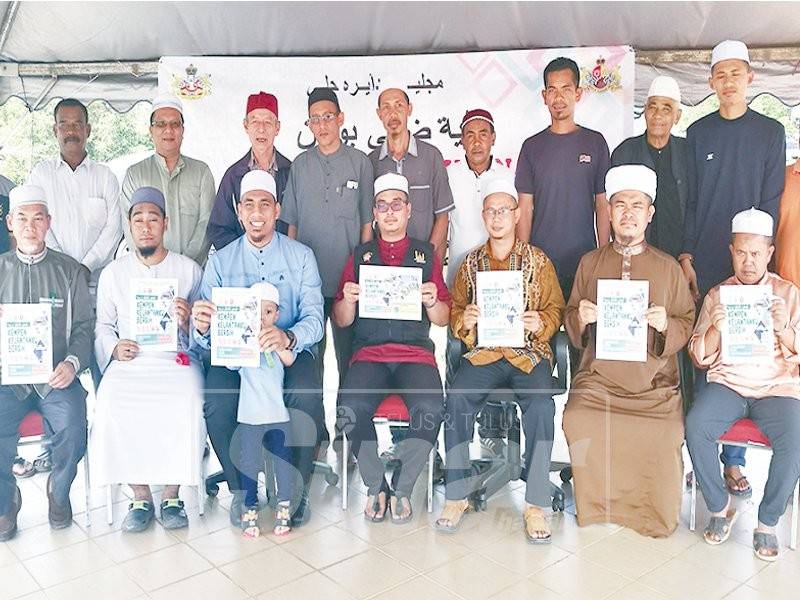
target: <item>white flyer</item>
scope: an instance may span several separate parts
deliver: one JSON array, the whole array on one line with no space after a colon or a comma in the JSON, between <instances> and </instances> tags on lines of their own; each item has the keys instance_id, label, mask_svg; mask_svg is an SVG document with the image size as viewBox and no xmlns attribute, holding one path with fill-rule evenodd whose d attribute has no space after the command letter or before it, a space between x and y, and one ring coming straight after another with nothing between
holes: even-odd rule
<instances>
[{"instance_id":1,"label":"white flyer","mask_svg":"<svg viewBox=\"0 0 800 600\"><path fill-rule=\"evenodd\" d=\"M524 310L523 271L480 271L476 273L477 303L480 310L477 327L477 343L479 347L502 347L521 348L525 346L525 332L522 317Z\"/></svg>"},{"instance_id":2,"label":"white flyer","mask_svg":"<svg viewBox=\"0 0 800 600\"><path fill-rule=\"evenodd\" d=\"M48 303L39 303L35 304L3 304L0 322L0 359L2 363L2 385L47 383L53 371L52 306Z\"/></svg>"},{"instance_id":3,"label":"white flyer","mask_svg":"<svg viewBox=\"0 0 800 600\"><path fill-rule=\"evenodd\" d=\"M721 337L722 362L726 364L753 363L771 362L774 358L775 339L773 328L773 319L770 310L773 293L771 287L766 285L722 285L720 289L720 301L724 305L726 316Z\"/></svg>"},{"instance_id":4,"label":"white flyer","mask_svg":"<svg viewBox=\"0 0 800 600\"><path fill-rule=\"evenodd\" d=\"M174 303L177 296L178 278L144 278L131 280L131 295L130 299L131 329L134 341L138 344L141 351L170 351L174 352L178 350L178 329Z\"/></svg>"},{"instance_id":5,"label":"white flyer","mask_svg":"<svg viewBox=\"0 0 800 600\"><path fill-rule=\"evenodd\" d=\"M211 319L211 364L216 366L237 367L258 367L260 363L260 349L258 339L261 321L260 296L253 290L246 288L217 288L212 288L212 301L217 308Z\"/></svg>"},{"instance_id":6,"label":"white flyer","mask_svg":"<svg viewBox=\"0 0 800 600\"><path fill-rule=\"evenodd\" d=\"M649 284L648 280L618 280L602 279L597 281L597 316L596 359L638 362L647 362L647 344L648 326L645 315L648 306Z\"/></svg>"},{"instance_id":7,"label":"white flyer","mask_svg":"<svg viewBox=\"0 0 800 600\"><path fill-rule=\"evenodd\" d=\"M401 267L370 265L361 265L359 269L359 284L360 290L358 306L359 318L386 319L420 321L422 317L422 299L421 295L422 275L422 269L417 267Z\"/></svg>"}]
</instances>

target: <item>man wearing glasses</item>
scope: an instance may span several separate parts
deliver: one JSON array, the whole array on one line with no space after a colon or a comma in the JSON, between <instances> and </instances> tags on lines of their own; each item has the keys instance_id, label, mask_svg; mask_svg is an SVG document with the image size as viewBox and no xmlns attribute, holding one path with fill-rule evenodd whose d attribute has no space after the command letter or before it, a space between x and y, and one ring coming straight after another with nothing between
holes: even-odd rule
<instances>
[{"instance_id":1,"label":"man wearing glasses","mask_svg":"<svg viewBox=\"0 0 800 600\"><path fill-rule=\"evenodd\" d=\"M206 236L206 230L215 197L215 185L211 171L206 163L182 155L180 151L183 139L184 127L182 103L177 97L168 94L154 98L150 121L150 134L155 147L155 154L129 167L123 181L120 201L121 215L117 218L126 220L124 231L128 248L134 247L127 224L127 217L133 193L141 187L154 187L162 192L166 200L166 213L170 226L164 237L164 245L169 250L189 257L201 266L205 265L210 244Z\"/></svg>"},{"instance_id":2,"label":"man wearing glasses","mask_svg":"<svg viewBox=\"0 0 800 600\"><path fill-rule=\"evenodd\" d=\"M291 161L275 149L274 141L280 130L280 122L278 118L278 99L272 94L261 91L248 97L243 125L250 142L250 148L246 154L227 169L221 180L209 222L207 232L210 242L217 251L241 236L244 232L236 215L235 206L240 198L240 189L241 181L245 174L252 170L262 170L271 174L276 181L277 189L277 199L280 203L288 179ZM276 231L286 234L288 226L282 221L277 222Z\"/></svg>"},{"instance_id":3,"label":"man wearing glasses","mask_svg":"<svg viewBox=\"0 0 800 600\"><path fill-rule=\"evenodd\" d=\"M445 255L449 218L448 213L454 209L453 197L441 152L435 147L412 136L407 126L413 107L405 91L397 88L387 88L379 95L377 113L386 131L385 141L369 155L376 178L386 173L395 173L405 176L409 183L409 194L412 210L408 233L413 238L430 241L441 263Z\"/></svg>"},{"instance_id":4,"label":"man wearing glasses","mask_svg":"<svg viewBox=\"0 0 800 600\"><path fill-rule=\"evenodd\" d=\"M356 246L372 238L373 169L368 157L361 151L342 143L340 133L345 118L334 91L328 88L314 88L308 98L308 119L306 123L314 135L316 144L296 158L291 167L283 199L282 218L288 225L288 236L312 248L316 258L321 278L324 301L323 333L330 316L342 269ZM349 328L341 328L333 324L332 329L340 382L344 381L351 355L352 334ZM318 357L321 375L327 335L323 334Z\"/></svg>"}]
</instances>

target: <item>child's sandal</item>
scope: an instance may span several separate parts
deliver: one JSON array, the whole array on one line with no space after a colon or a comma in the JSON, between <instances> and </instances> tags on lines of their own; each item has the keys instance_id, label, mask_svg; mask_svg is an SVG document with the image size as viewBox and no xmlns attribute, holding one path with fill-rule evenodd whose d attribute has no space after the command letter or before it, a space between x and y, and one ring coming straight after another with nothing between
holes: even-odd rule
<instances>
[{"instance_id":1,"label":"child's sandal","mask_svg":"<svg viewBox=\"0 0 800 600\"><path fill-rule=\"evenodd\" d=\"M291 530L291 514L289 502L279 502L275 513L273 534L277 536L282 536L288 534Z\"/></svg>"},{"instance_id":2,"label":"child's sandal","mask_svg":"<svg viewBox=\"0 0 800 600\"><path fill-rule=\"evenodd\" d=\"M241 517L241 526L245 537L255 538L260 536L259 515L258 507L248 507Z\"/></svg>"}]
</instances>

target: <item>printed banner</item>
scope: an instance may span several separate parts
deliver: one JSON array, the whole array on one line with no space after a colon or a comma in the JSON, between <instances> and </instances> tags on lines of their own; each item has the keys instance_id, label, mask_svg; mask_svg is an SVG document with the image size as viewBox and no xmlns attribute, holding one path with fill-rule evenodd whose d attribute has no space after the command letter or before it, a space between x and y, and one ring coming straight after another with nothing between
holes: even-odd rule
<instances>
[{"instance_id":1,"label":"printed banner","mask_svg":"<svg viewBox=\"0 0 800 600\"><path fill-rule=\"evenodd\" d=\"M47 383L53 371L52 342L52 306L48 303L36 304L3 304L0 322L0 354L2 362L2 385Z\"/></svg>"},{"instance_id":2,"label":"printed banner","mask_svg":"<svg viewBox=\"0 0 800 600\"><path fill-rule=\"evenodd\" d=\"M420 321L422 317L421 287L422 283L422 269L415 267L399 267L368 265L361 265L359 269L359 318L410 320Z\"/></svg>"},{"instance_id":3,"label":"printed banner","mask_svg":"<svg viewBox=\"0 0 800 600\"><path fill-rule=\"evenodd\" d=\"M224 288L214 287L212 291L212 301L216 307L216 313L212 315L211 328L211 364L216 366L237 367L258 367L260 363L260 350L258 340L261 319L260 296L251 289L243 288Z\"/></svg>"},{"instance_id":4,"label":"printed banner","mask_svg":"<svg viewBox=\"0 0 800 600\"><path fill-rule=\"evenodd\" d=\"M550 117L542 97L542 73L549 61L561 55L575 60L580 69L583 94L576 108L576 122L603 133L611 149L633 133L634 53L630 46L596 47L395 56L327 57L161 57L159 69L159 91L175 93L183 100L185 124L183 154L208 162L218 184L226 169L248 151L250 144L242 125L248 95L263 90L274 94L278 98L281 127L274 144L278 150L291 159L315 143L307 126L307 96L314 87L328 87L336 91L345 120L341 135L344 142L368 153L382 143L385 132L376 114L378 94L391 86L405 90L414 108L408 124L413 135L438 147L447 163L465 158L460 143L460 122L467 109L484 108L493 114L497 138L492 155L514 169L523 140L550 125Z\"/></svg>"},{"instance_id":5,"label":"printed banner","mask_svg":"<svg viewBox=\"0 0 800 600\"><path fill-rule=\"evenodd\" d=\"M131 280L130 314L132 315L132 324L133 340L138 344L141 351L161 351L176 352L178 348L178 334L177 319L175 315L174 301L177 295L178 283L177 278L147 278Z\"/></svg>"},{"instance_id":6,"label":"printed banner","mask_svg":"<svg viewBox=\"0 0 800 600\"><path fill-rule=\"evenodd\" d=\"M773 319L770 310L773 293L771 287L766 285L722 285L720 289L720 301L724 305L726 316L721 337L722 362L726 364L750 363L763 363L773 361L775 344Z\"/></svg>"},{"instance_id":7,"label":"printed banner","mask_svg":"<svg viewBox=\"0 0 800 600\"><path fill-rule=\"evenodd\" d=\"M524 311L523 298L523 271L481 271L476 274L477 302L480 312L477 327L477 342L479 347L503 347L522 348L525 344L524 338L525 334L522 315Z\"/></svg>"},{"instance_id":8,"label":"printed banner","mask_svg":"<svg viewBox=\"0 0 800 600\"><path fill-rule=\"evenodd\" d=\"M597 325L596 358L606 360L647 362L647 332L648 326L645 316L648 307L649 285L648 280L597 280Z\"/></svg>"}]
</instances>

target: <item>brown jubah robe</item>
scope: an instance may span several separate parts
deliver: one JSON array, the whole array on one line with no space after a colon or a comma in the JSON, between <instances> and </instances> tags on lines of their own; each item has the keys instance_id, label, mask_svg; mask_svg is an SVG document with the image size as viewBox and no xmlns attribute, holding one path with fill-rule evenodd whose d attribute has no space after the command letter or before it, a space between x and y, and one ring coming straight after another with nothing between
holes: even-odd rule
<instances>
[{"instance_id":1,"label":"brown jubah robe","mask_svg":"<svg viewBox=\"0 0 800 600\"><path fill-rule=\"evenodd\" d=\"M563 421L572 464L578 523L582 525L611 522L626 526L644 535L662 537L671 534L677 526L681 503L683 468L681 449L684 437L683 414L676 353L687 343L692 330L695 308L687 283L677 262L670 256L647 245L641 253L623 257L621 249L608 245L587 254L581 259L565 314L565 326L572 343L583 351L579 369L573 378ZM597 280L624 278L649 281L649 304L666 307L668 326L663 335L648 327L647 363L595 359L595 325L588 325L581 336L578 309L581 298L597 304Z\"/></svg>"}]
</instances>

